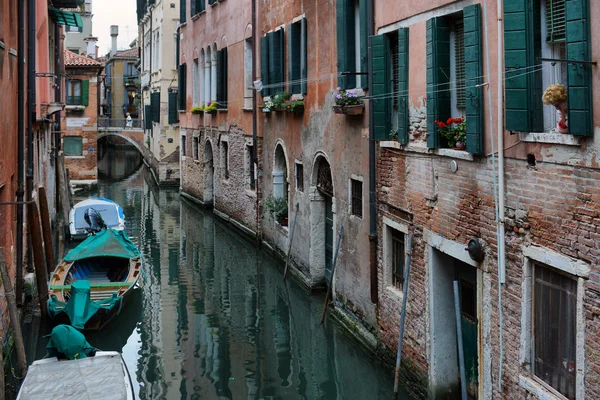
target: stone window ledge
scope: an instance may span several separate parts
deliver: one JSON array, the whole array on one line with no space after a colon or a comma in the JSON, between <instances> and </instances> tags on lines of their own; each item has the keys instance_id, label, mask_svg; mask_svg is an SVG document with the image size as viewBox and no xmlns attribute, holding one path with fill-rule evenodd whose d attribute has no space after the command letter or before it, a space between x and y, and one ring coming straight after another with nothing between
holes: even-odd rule
<instances>
[{"instance_id":1,"label":"stone window ledge","mask_svg":"<svg viewBox=\"0 0 600 400\"><path fill-rule=\"evenodd\" d=\"M556 394L534 379L526 376L520 375L519 378L519 385L523 388L528 392L534 395L541 400L567 400L562 395Z\"/></svg>"},{"instance_id":2,"label":"stone window ledge","mask_svg":"<svg viewBox=\"0 0 600 400\"><path fill-rule=\"evenodd\" d=\"M245 193L246 195L251 198L255 198L257 197L256 192L255 190L247 189L246 188Z\"/></svg>"},{"instance_id":3,"label":"stone window ledge","mask_svg":"<svg viewBox=\"0 0 600 400\"><path fill-rule=\"evenodd\" d=\"M572 146L579 146L581 142L580 138L576 136L570 134L556 133L551 132L549 133L519 133L520 139L522 142L539 143L544 143L565 145Z\"/></svg>"},{"instance_id":4,"label":"stone window ledge","mask_svg":"<svg viewBox=\"0 0 600 400\"><path fill-rule=\"evenodd\" d=\"M396 141L380 141L380 148L386 148L402 150L410 152L415 152L425 154L435 154L441 156L471 161L475 160L473 154L460 150L442 148L436 149L432 149L422 146L412 145L410 144L406 145L402 145Z\"/></svg>"},{"instance_id":5,"label":"stone window ledge","mask_svg":"<svg viewBox=\"0 0 600 400\"><path fill-rule=\"evenodd\" d=\"M195 21L200 18L200 16L206 13L206 10L204 10L200 12L193 15L191 18L192 21Z\"/></svg>"},{"instance_id":6,"label":"stone window ledge","mask_svg":"<svg viewBox=\"0 0 600 400\"><path fill-rule=\"evenodd\" d=\"M75 110L79 111L80 110L85 110L86 106L80 105L66 105L65 108L67 111L71 111Z\"/></svg>"},{"instance_id":7,"label":"stone window ledge","mask_svg":"<svg viewBox=\"0 0 600 400\"><path fill-rule=\"evenodd\" d=\"M77 156L73 156L65 155L65 158L68 159L84 159L87 157L83 155Z\"/></svg>"},{"instance_id":8,"label":"stone window ledge","mask_svg":"<svg viewBox=\"0 0 600 400\"><path fill-rule=\"evenodd\" d=\"M196 164L200 164L200 160L195 159L194 162Z\"/></svg>"},{"instance_id":9,"label":"stone window ledge","mask_svg":"<svg viewBox=\"0 0 600 400\"><path fill-rule=\"evenodd\" d=\"M403 299L403 291L393 286L389 286L385 287L385 292L392 300L401 304Z\"/></svg>"},{"instance_id":10,"label":"stone window ledge","mask_svg":"<svg viewBox=\"0 0 600 400\"><path fill-rule=\"evenodd\" d=\"M251 107L242 107L241 110L247 112L252 112L253 110L253 108Z\"/></svg>"}]
</instances>

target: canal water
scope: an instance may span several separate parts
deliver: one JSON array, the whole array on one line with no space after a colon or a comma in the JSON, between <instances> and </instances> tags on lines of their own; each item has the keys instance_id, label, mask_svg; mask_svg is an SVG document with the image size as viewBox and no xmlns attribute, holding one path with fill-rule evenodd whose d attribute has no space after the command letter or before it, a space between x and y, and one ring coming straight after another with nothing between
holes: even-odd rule
<instances>
[{"instance_id":1,"label":"canal water","mask_svg":"<svg viewBox=\"0 0 600 400\"><path fill-rule=\"evenodd\" d=\"M307 293L292 280L283 281L280 263L214 216L211 211L201 209L180 197L176 189L157 189L147 168L130 160L137 155L120 149L118 154L101 163L118 172L118 180L103 174L96 194L118 201L124 209L127 233L140 249L145 261L141 288L136 291L133 299L116 319L100 333L86 335L90 343L98 349L122 351L139 399L392 399L393 373L352 339L331 319L319 325L324 296ZM46 339L39 338L38 349L46 345ZM122 163L128 164L130 170L123 172Z\"/></svg>"}]
</instances>

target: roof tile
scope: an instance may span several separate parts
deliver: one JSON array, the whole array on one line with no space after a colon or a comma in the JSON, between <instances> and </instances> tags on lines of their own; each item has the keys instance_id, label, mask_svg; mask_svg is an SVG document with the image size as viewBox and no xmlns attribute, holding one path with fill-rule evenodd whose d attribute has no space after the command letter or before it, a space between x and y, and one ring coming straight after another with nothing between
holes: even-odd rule
<instances>
[{"instance_id":1,"label":"roof tile","mask_svg":"<svg viewBox=\"0 0 600 400\"><path fill-rule=\"evenodd\" d=\"M68 50L65 50L64 53L65 62L65 66L83 66L98 67L103 66L103 64L91 58L81 55L80 55Z\"/></svg>"}]
</instances>

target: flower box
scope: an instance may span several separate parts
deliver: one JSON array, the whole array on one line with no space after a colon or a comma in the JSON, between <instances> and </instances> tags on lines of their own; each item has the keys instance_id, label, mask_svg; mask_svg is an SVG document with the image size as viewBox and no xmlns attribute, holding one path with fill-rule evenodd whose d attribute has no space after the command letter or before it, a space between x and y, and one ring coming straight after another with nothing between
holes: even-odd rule
<instances>
[{"instance_id":1,"label":"flower box","mask_svg":"<svg viewBox=\"0 0 600 400\"><path fill-rule=\"evenodd\" d=\"M364 112L364 108L365 108L364 104L359 104L357 105L334 105L333 107L333 111L338 114L355 115L362 115Z\"/></svg>"}]
</instances>

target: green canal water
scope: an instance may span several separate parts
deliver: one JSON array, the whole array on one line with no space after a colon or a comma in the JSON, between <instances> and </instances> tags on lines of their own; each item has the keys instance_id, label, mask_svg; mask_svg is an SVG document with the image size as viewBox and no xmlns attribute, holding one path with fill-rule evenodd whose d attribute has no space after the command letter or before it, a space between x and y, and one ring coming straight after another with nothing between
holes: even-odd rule
<instances>
[{"instance_id":1,"label":"green canal water","mask_svg":"<svg viewBox=\"0 0 600 400\"><path fill-rule=\"evenodd\" d=\"M141 287L116 319L100 333L87 335L88 341L98 349L122 351L139 399L392 399L393 373L357 343L330 318L324 326L319 324L324 296L307 293L291 279L283 282L280 263L212 214L181 198L175 189L157 189L146 167L138 167L130 158L136 155L120 151L118 158L104 162L119 178L101 177L96 194L118 201L124 209L127 233L140 248L145 261ZM36 358L42 358L46 341L40 336L50 329L43 326L37 345ZM124 170L117 167L124 161L130 165Z\"/></svg>"}]
</instances>

